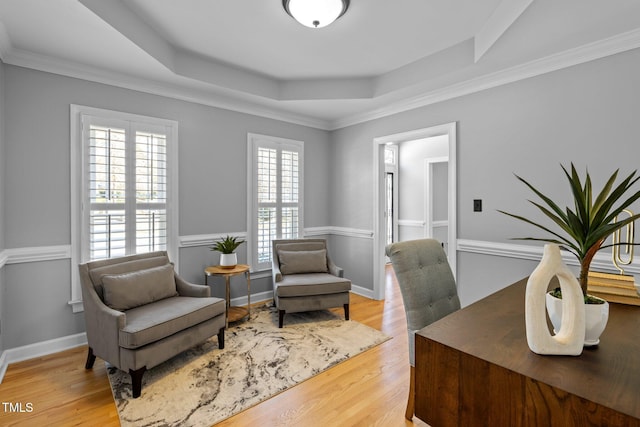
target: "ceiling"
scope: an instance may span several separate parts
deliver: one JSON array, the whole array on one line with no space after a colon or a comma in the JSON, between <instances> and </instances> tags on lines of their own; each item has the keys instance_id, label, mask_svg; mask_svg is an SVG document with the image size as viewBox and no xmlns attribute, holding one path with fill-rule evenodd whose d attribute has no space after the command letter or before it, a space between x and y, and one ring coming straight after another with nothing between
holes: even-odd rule
<instances>
[{"instance_id":1,"label":"ceiling","mask_svg":"<svg viewBox=\"0 0 640 427\"><path fill-rule=\"evenodd\" d=\"M619 52L640 47L640 0L352 0L346 15L323 29L310 29L299 24L284 12L281 0L0 0L0 58L3 62L293 122L324 129L334 129L562 68Z\"/></svg>"}]
</instances>

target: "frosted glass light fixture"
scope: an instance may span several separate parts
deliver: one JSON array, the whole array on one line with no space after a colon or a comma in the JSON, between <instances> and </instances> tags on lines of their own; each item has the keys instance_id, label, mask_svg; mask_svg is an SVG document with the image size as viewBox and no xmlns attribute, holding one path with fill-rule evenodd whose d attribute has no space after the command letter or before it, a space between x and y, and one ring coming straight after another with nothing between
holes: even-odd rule
<instances>
[{"instance_id":1,"label":"frosted glass light fixture","mask_svg":"<svg viewBox=\"0 0 640 427\"><path fill-rule=\"evenodd\" d=\"M349 0L283 0L283 6L287 13L300 23L305 26L312 28L321 28L329 25L345 13L349 5Z\"/></svg>"}]
</instances>

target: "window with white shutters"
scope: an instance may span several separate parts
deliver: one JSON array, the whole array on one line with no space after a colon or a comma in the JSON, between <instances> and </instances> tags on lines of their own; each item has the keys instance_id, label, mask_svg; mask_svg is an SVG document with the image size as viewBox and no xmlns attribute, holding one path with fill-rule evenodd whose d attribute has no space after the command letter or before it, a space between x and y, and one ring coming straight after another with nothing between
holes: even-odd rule
<instances>
[{"instance_id":1,"label":"window with white shutters","mask_svg":"<svg viewBox=\"0 0 640 427\"><path fill-rule=\"evenodd\" d=\"M87 181L88 193L88 211L84 214L88 216L87 249L87 260L94 260L167 249L167 132L143 130L145 126L129 122L121 126L109 126L101 124L99 118L84 116L83 120L86 136L88 171Z\"/></svg>"},{"instance_id":2,"label":"window with white shutters","mask_svg":"<svg viewBox=\"0 0 640 427\"><path fill-rule=\"evenodd\" d=\"M249 259L254 271L271 268L271 241L275 239L298 238L302 233L302 168L303 142L260 135L249 134L249 187L248 196L249 214L248 223Z\"/></svg>"},{"instance_id":3,"label":"window with white shutters","mask_svg":"<svg viewBox=\"0 0 640 427\"><path fill-rule=\"evenodd\" d=\"M72 260L75 264L96 260L160 250L167 250L173 262L177 262L177 122L87 107L71 105L72 150ZM72 283L72 304L79 304L80 294L78 282Z\"/></svg>"}]
</instances>

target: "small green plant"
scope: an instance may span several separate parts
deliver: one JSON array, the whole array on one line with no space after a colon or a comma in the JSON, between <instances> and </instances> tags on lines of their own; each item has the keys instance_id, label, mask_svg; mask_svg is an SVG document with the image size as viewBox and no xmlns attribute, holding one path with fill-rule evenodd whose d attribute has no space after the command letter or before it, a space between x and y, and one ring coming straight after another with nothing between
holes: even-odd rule
<instances>
[{"instance_id":1,"label":"small green plant","mask_svg":"<svg viewBox=\"0 0 640 427\"><path fill-rule=\"evenodd\" d=\"M237 248L245 241L243 240L238 240L238 237L234 237L227 235L226 237L216 242L210 249L213 251L218 251L224 254L229 254L234 253Z\"/></svg>"},{"instance_id":2,"label":"small green plant","mask_svg":"<svg viewBox=\"0 0 640 427\"><path fill-rule=\"evenodd\" d=\"M604 302L602 299L595 297L591 295L582 296L584 297L584 303L587 304L603 304ZM553 297L560 299L562 299L562 292L560 287L556 287L556 288L549 292Z\"/></svg>"},{"instance_id":3,"label":"small green plant","mask_svg":"<svg viewBox=\"0 0 640 427\"><path fill-rule=\"evenodd\" d=\"M590 265L596 253L601 249L615 245L602 246L606 239L616 231L639 218L640 214L636 214L619 221L615 220L618 215L640 198L640 190L624 199L625 194L640 178L635 176L637 171L633 172L614 188L619 170L615 170L595 199L589 174L587 170L583 184L572 162L570 173L561 165L572 191L574 208L561 209L557 204L518 175L515 176L528 187L543 201L545 205L529 200L535 206L558 227L560 231L554 231L546 226L537 223L522 216L502 211L499 212L530 224L550 234L554 237L542 238L527 237L514 240L531 240L557 244L577 257L580 263L580 272L579 281L584 296L587 297L588 275ZM625 242L617 245L625 245L629 243Z\"/></svg>"}]
</instances>

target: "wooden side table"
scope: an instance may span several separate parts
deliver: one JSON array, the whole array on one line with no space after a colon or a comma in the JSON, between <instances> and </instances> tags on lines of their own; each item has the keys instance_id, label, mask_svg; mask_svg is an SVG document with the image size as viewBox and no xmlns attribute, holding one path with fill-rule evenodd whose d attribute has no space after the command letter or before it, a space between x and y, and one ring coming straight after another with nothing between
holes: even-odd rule
<instances>
[{"instance_id":1,"label":"wooden side table","mask_svg":"<svg viewBox=\"0 0 640 427\"><path fill-rule=\"evenodd\" d=\"M232 268L227 268L219 266L210 266L205 268L205 283L208 287L208 278L213 275L216 276L221 276L225 278L226 292L226 326L228 327L229 321L233 322L246 317L250 319L250 297L251 293L250 288L250 277L249 266L245 264L238 264ZM247 281L247 306L245 307L230 305L230 277L241 274L244 273Z\"/></svg>"}]
</instances>

